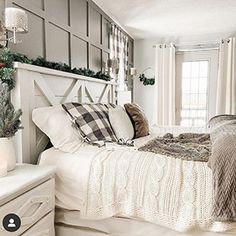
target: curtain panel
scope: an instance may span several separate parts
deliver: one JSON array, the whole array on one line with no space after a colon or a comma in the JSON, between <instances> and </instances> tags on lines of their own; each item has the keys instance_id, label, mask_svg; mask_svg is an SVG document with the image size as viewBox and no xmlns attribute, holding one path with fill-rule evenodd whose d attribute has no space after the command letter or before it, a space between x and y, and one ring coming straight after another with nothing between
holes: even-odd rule
<instances>
[{"instance_id":1,"label":"curtain panel","mask_svg":"<svg viewBox=\"0 0 236 236\"><path fill-rule=\"evenodd\" d=\"M219 55L219 68L217 81L216 106L216 115L223 114L236 114L236 38L228 38L230 39L222 40L220 44Z\"/></svg>"},{"instance_id":2,"label":"curtain panel","mask_svg":"<svg viewBox=\"0 0 236 236\"><path fill-rule=\"evenodd\" d=\"M168 45L164 44L156 45L155 68L155 76L156 80L155 87L155 93L153 113L154 115L153 119L155 124L160 125L175 125L175 112L176 108L175 103L175 48L173 44Z\"/></svg>"},{"instance_id":3,"label":"curtain panel","mask_svg":"<svg viewBox=\"0 0 236 236\"><path fill-rule=\"evenodd\" d=\"M113 68L112 72L113 78L114 76L117 80L118 84L118 90L125 90L125 79L128 69L128 53L129 49L128 38L121 30L118 26L114 25L111 26L110 43L111 53L110 57L112 60L117 62L117 68Z\"/></svg>"}]
</instances>

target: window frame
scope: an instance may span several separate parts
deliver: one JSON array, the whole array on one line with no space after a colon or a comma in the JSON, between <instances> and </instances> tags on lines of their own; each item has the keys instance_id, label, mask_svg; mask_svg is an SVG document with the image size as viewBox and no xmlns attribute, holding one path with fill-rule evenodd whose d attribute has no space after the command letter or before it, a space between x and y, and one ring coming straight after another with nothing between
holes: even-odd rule
<instances>
[{"instance_id":1,"label":"window frame","mask_svg":"<svg viewBox=\"0 0 236 236\"><path fill-rule=\"evenodd\" d=\"M213 50L203 50L191 51L177 52L176 55L176 110L176 124L179 125L181 124L181 120L182 100L182 62L187 62L208 61L208 70L207 93L207 119L211 118L215 113L215 108L216 88L217 84L218 64L218 60L219 50L215 49L211 49Z\"/></svg>"}]
</instances>

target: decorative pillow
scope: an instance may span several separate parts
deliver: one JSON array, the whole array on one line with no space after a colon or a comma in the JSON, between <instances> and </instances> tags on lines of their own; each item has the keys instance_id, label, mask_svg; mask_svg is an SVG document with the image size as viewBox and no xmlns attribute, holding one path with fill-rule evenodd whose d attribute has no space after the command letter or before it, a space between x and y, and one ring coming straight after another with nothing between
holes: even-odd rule
<instances>
[{"instance_id":1,"label":"decorative pillow","mask_svg":"<svg viewBox=\"0 0 236 236\"><path fill-rule=\"evenodd\" d=\"M112 127L114 131L117 138L120 139L133 139L134 135L134 128L130 119L127 113L123 107L119 106L115 107L117 108L110 108L109 111L109 119Z\"/></svg>"},{"instance_id":2,"label":"decorative pillow","mask_svg":"<svg viewBox=\"0 0 236 236\"><path fill-rule=\"evenodd\" d=\"M54 147L64 152L74 153L80 148L83 142L82 137L78 133L78 132L71 121L68 117L67 113L62 109L61 105L56 106L38 108L33 110L32 117L33 121L38 128L48 136L50 140Z\"/></svg>"},{"instance_id":3,"label":"decorative pillow","mask_svg":"<svg viewBox=\"0 0 236 236\"><path fill-rule=\"evenodd\" d=\"M109 122L108 115L108 111L109 107L113 107L112 105L96 104L89 104L71 103L67 103L62 105L65 110L68 113L79 129L83 138L88 142L91 143L99 141L117 141L117 140Z\"/></svg>"},{"instance_id":4,"label":"decorative pillow","mask_svg":"<svg viewBox=\"0 0 236 236\"><path fill-rule=\"evenodd\" d=\"M149 124L147 119L145 115L141 109L137 104L132 103L128 103L124 105L124 106L134 126L135 134L135 138L143 137L149 135Z\"/></svg>"}]
</instances>

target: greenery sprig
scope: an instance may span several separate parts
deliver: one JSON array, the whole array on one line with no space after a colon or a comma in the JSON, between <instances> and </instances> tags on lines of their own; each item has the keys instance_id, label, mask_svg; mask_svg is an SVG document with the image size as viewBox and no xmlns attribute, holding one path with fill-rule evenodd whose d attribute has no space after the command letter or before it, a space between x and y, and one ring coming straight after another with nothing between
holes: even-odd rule
<instances>
[{"instance_id":1,"label":"greenery sprig","mask_svg":"<svg viewBox=\"0 0 236 236\"><path fill-rule=\"evenodd\" d=\"M21 124L20 118L22 114L22 111L20 110L15 111L14 107L10 101L10 92L7 84L5 83L0 82L0 138L9 138L15 135L16 132L20 129L22 129Z\"/></svg>"},{"instance_id":2,"label":"greenery sprig","mask_svg":"<svg viewBox=\"0 0 236 236\"><path fill-rule=\"evenodd\" d=\"M153 78L147 78L144 74L140 74L139 77L140 81L144 84L143 85L147 86L145 85L154 85L155 83L155 77Z\"/></svg>"}]
</instances>

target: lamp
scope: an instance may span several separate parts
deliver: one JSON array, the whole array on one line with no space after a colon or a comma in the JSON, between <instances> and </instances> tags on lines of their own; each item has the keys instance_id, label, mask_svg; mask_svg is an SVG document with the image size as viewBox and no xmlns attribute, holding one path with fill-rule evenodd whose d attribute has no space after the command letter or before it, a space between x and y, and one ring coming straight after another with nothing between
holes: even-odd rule
<instances>
[{"instance_id":1,"label":"lamp","mask_svg":"<svg viewBox=\"0 0 236 236\"><path fill-rule=\"evenodd\" d=\"M10 7L5 9L5 19L4 26L3 26L5 31L8 31L13 33L13 37L12 37L5 39L0 40L1 41L9 41L15 44L19 43L21 41L17 41L16 36L17 33L27 33L28 31L28 17L25 11L21 9Z\"/></svg>"}]
</instances>

